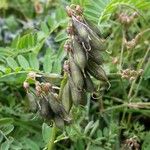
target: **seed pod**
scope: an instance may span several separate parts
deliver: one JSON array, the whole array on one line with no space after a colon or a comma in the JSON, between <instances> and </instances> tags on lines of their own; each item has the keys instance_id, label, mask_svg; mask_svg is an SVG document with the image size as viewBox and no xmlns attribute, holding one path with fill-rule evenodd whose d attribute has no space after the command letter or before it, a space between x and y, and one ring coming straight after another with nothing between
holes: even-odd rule
<instances>
[{"instance_id":1,"label":"seed pod","mask_svg":"<svg viewBox=\"0 0 150 150\"><path fill-rule=\"evenodd\" d=\"M88 92L93 92L94 90L94 86L93 82L90 77L88 73L84 74L86 75L84 78L85 85L84 86L85 90Z\"/></svg>"},{"instance_id":2,"label":"seed pod","mask_svg":"<svg viewBox=\"0 0 150 150\"><path fill-rule=\"evenodd\" d=\"M101 51L106 50L106 44L103 40L99 38L97 34L91 30L92 29L87 28L88 30L89 36L91 40L89 41L91 46L91 49L96 49Z\"/></svg>"},{"instance_id":3,"label":"seed pod","mask_svg":"<svg viewBox=\"0 0 150 150\"><path fill-rule=\"evenodd\" d=\"M77 36L78 34L79 39L83 45L85 49L90 50L91 48L90 44L89 40L90 42L89 31L88 33L87 28L85 24L77 19L73 16L72 17L72 22L73 26L75 29Z\"/></svg>"},{"instance_id":4,"label":"seed pod","mask_svg":"<svg viewBox=\"0 0 150 150\"><path fill-rule=\"evenodd\" d=\"M69 60L70 72L73 82L75 86L78 90L82 90L84 85L84 82L82 73L78 66L76 65L74 61L72 55L71 57L71 53L69 53Z\"/></svg>"},{"instance_id":5,"label":"seed pod","mask_svg":"<svg viewBox=\"0 0 150 150\"><path fill-rule=\"evenodd\" d=\"M66 109L66 111L68 114L71 108L72 104L70 89L70 88L68 80L67 83L65 85L63 89L62 98L62 106L63 104L65 111Z\"/></svg>"},{"instance_id":6,"label":"seed pod","mask_svg":"<svg viewBox=\"0 0 150 150\"><path fill-rule=\"evenodd\" d=\"M42 97L39 98L39 99L40 113L43 118L48 119L52 119L54 114L49 104L49 103L46 98Z\"/></svg>"},{"instance_id":7,"label":"seed pod","mask_svg":"<svg viewBox=\"0 0 150 150\"><path fill-rule=\"evenodd\" d=\"M99 65L101 65L103 62L103 58L100 51L99 50L91 49L92 50L88 52L89 59L90 59Z\"/></svg>"},{"instance_id":8,"label":"seed pod","mask_svg":"<svg viewBox=\"0 0 150 150\"><path fill-rule=\"evenodd\" d=\"M87 38L88 40L88 34L85 24L76 19L73 15L72 17L72 23L77 33L81 38L82 39L86 40Z\"/></svg>"},{"instance_id":9,"label":"seed pod","mask_svg":"<svg viewBox=\"0 0 150 150\"><path fill-rule=\"evenodd\" d=\"M89 20L88 19L84 19L84 23L94 32L98 35L98 36L100 39L102 35L98 27Z\"/></svg>"},{"instance_id":10,"label":"seed pod","mask_svg":"<svg viewBox=\"0 0 150 150\"><path fill-rule=\"evenodd\" d=\"M64 127L64 120L60 117L56 115L55 114L54 120L57 127L61 129Z\"/></svg>"},{"instance_id":11,"label":"seed pod","mask_svg":"<svg viewBox=\"0 0 150 150\"><path fill-rule=\"evenodd\" d=\"M35 95L34 95L31 93L27 93L27 96L29 104L30 109L32 112L36 112L37 110L37 106L38 108L37 104Z\"/></svg>"},{"instance_id":12,"label":"seed pod","mask_svg":"<svg viewBox=\"0 0 150 150\"><path fill-rule=\"evenodd\" d=\"M88 64L87 69L90 74L97 79L100 80L108 82L108 79L105 72L101 66L96 64L95 62L92 61L88 62Z\"/></svg>"},{"instance_id":13,"label":"seed pod","mask_svg":"<svg viewBox=\"0 0 150 150\"><path fill-rule=\"evenodd\" d=\"M72 41L73 51L73 55L75 63L77 64L82 71L83 73L84 71L84 69L87 63L87 60L86 55L84 51L81 46L77 40L78 40L77 37L73 37Z\"/></svg>"},{"instance_id":14,"label":"seed pod","mask_svg":"<svg viewBox=\"0 0 150 150\"><path fill-rule=\"evenodd\" d=\"M67 121L70 121L71 120L68 115L64 108L64 106L60 103L59 102L56 98L52 92L48 94L47 98L49 102L51 108L54 113L59 116L63 119Z\"/></svg>"},{"instance_id":15,"label":"seed pod","mask_svg":"<svg viewBox=\"0 0 150 150\"><path fill-rule=\"evenodd\" d=\"M69 78L70 87L71 93L72 101L76 107L77 106L80 104L81 105L86 105L86 95L85 91L78 90L74 85L74 83L73 83L71 78Z\"/></svg>"}]
</instances>

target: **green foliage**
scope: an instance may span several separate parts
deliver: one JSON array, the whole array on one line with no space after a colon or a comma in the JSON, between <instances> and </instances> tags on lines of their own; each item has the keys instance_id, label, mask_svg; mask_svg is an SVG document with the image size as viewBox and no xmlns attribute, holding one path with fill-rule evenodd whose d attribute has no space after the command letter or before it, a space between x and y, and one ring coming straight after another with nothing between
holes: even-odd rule
<instances>
[{"instance_id":1,"label":"green foliage","mask_svg":"<svg viewBox=\"0 0 150 150\"><path fill-rule=\"evenodd\" d=\"M39 150L48 147L49 142L53 137L54 132L49 122L43 121L38 114L34 114L30 112L25 90L21 87L29 72L34 71L43 75L60 85L62 69L62 63L66 56L66 52L63 49L64 42L68 37L66 33L66 28L69 20L64 9L67 4L80 4L84 9L84 15L96 25L101 30L103 37L107 39L107 49L104 55L104 67L107 73L111 86L108 90L103 84L93 80L96 84L96 90L91 99L84 108L74 108L70 111L74 119L71 125L66 126L64 130L57 130L56 138L54 139L55 149L88 150L104 150L121 149L125 144L128 139L135 138L141 150L150 150L149 113L150 106L149 102L150 98L150 62L149 58L150 54L149 42L150 38L149 31L150 4L149 0L73 0L69 1L65 0L61 1L38 1L41 5L43 9L42 13L38 14L35 9L35 2L30 0L14 0L10 1L6 0L2 0L0 7L0 19L5 20L3 25L0 24L0 105L0 149L5 150L26 150L30 149L35 150ZM134 80L129 80L125 78L121 78L122 71L126 69L138 71L142 68L143 72ZM118 17L123 12L130 16L136 11L138 15L129 26L120 23ZM141 37L134 47L130 47L124 42L125 38L128 42L134 39L140 33L142 33ZM5 34L9 36L11 32L14 35L8 43ZM34 25L28 27L30 23Z\"/></svg>"}]
</instances>

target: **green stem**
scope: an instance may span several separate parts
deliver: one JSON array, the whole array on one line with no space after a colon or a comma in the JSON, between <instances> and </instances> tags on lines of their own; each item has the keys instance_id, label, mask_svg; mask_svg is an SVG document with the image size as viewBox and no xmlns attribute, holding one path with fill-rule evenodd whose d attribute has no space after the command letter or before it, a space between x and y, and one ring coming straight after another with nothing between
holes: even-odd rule
<instances>
[{"instance_id":1,"label":"green stem","mask_svg":"<svg viewBox=\"0 0 150 150\"><path fill-rule=\"evenodd\" d=\"M122 43L121 48L120 61L119 68L119 72L121 72L122 68L123 59L124 45L125 33L123 29L122 31Z\"/></svg>"},{"instance_id":2,"label":"green stem","mask_svg":"<svg viewBox=\"0 0 150 150\"><path fill-rule=\"evenodd\" d=\"M91 94L89 92L87 95L87 117L89 121L90 111L90 106Z\"/></svg>"},{"instance_id":3,"label":"green stem","mask_svg":"<svg viewBox=\"0 0 150 150\"><path fill-rule=\"evenodd\" d=\"M128 98L130 103L131 102L135 95L135 97L139 88L139 85L138 86L135 92L135 94L132 96L132 94L137 78L132 82L130 90L129 89ZM137 69L139 69L142 68L143 65L148 55L150 50L150 46L148 48L146 52L143 59L138 65ZM128 121L127 124L129 124L130 120L131 120L131 116L132 116L132 114L129 114L129 116L128 116ZM139 84L141 83L141 81L139 81ZM141 80L143 80L141 79ZM131 96L132 96L132 97Z\"/></svg>"},{"instance_id":4,"label":"green stem","mask_svg":"<svg viewBox=\"0 0 150 150\"><path fill-rule=\"evenodd\" d=\"M120 82L123 90L123 94L125 97L126 100L128 98L126 90L124 86L123 80L124 79L120 78Z\"/></svg>"},{"instance_id":5,"label":"green stem","mask_svg":"<svg viewBox=\"0 0 150 150\"><path fill-rule=\"evenodd\" d=\"M124 44L125 34L125 33L123 29L122 30L122 45L121 49L120 60L119 73L121 73L123 60ZM120 79L123 90L125 97L127 97L127 94L123 85L123 83L122 79ZM126 108L123 113L123 115L121 121L121 123L124 119L126 112ZM123 106L124 108L124 104L122 104ZM122 107L122 106L121 105L121 107Z\"/></svg>"},{"instance_id":6,"label":"green stem","mask_svg":"<svg viewBox=\"0 0 150 150\"><path fill-rule=\"evenodd\" d=\"M119 109L129 106L127 105L129 104L125 103L120 105L110 107L110 108L103 110L103 112L106 112Z\"/></svg>"},{"instance_id":7,"label":"green stem","mask_svg":"<svg viewBox=\"0 0 150 150\"><path fill-rule=\"evenodd\" d=\"M56 133L57 129L55 123L53 123L52 131L50 132L52 132L51 135L50 139L48 143L47 148L49 150L53 150L54 148L54 142L56 137Z\"/></svg>"},{"instance_id":8,"label":"green stem","mask_svg":"<svg viewBox=\"0 0 150 150\"><path fill-rule=\"evenodd\" d=\"M150 49L150 48L149 46L145 54L143 59L139 64L137 69L141 69L149 53ZM132 82L131 87L129 91L128 98L129 98L129 102L131 102L132 98L131 100L131 97L135 83L136 83L137 78ZM136 90L138 90L137 88Z\"/></svg>"},{"instance_id":9,"label":"green stem","mask_svg":"<svg viewBox=\"0 0 150 150\"><path fill-rule=\"evenodd\" d=\"M136 90L134 95L133 98L137 96L138 91L143 78L144 77L141 77ZM148 60L149 64L148 62L146 66L145 67L145 71L147 67L148 69L148 65L150 64L150 60L149 58L149 62Z\"/></svg>"}]
</instances>

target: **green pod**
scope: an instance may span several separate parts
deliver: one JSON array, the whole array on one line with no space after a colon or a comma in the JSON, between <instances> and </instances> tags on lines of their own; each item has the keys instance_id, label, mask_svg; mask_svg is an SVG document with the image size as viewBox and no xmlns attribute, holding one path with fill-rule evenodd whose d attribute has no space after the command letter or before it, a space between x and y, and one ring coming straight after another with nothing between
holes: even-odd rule
<instances>
[{"instance_id":1,"label":"green pod","mask_svg":"<svg viewBox=\"0 0 150 150\"><path fill-rule=\"evenodd\" d=\"M103 37L102 36L102 35L98 27L99 26L97 26L89 20L88 19L84 19L84 23L94 32L98 35L99 38Z\"/></svg>"},{"instance_id":2,"label":"green pod","mask_svg":"<svg viewBox=\"0 0 150 150\"><path fill-rule=\"evenodd\" d=\"M90 61L89 63L88 61L87 71L94 77L99 80L105 81L108 82L108 79L105 72L101 66L92 61Z\"/></svg>"},{"instance_id":3,"label":"green pod","mask_svg":"<svg viewBox=\"0 0 150 150\"><path fill-rule=\"evenodd\" d=\"M70 72L73 82L75 86L78 90L82 90L84 85L84 82L82 73L80 69L76 64L74 61L73 56L72 58L71 53L69 53L69 62Z\"/></svg>"},{"instance_id":4,"label":"green pod","mask_svg":"<svg viewBox=\"0 0 150 150\"><path fill-rule=\"evenodd\" d=\"M72 17L72 22L73 26L75 29L75 30L80 37L82 39L86 41L87 40L89 35L86 28L85 24L77 19L73 16Z\"/></svg>"},{"instance_id":5,"label":"green pod","mask_svg":"<svg viewBox=\"0 0 150 150\"><path fill-rule=\"evenodd\" d=\"M84 87L87 92L93 92L94 90L94 86L93 82L88 73L85 73L84 81L85 83Z\"/></svg>"},{"instance_id":6,"label":"green pod","mask_svg":"<svg viewBox=\"0 0 150 150\"><path fill-rule=\"evenodd\" d=\"M78 41L77 37L74 36L72 39L73 53L74 60L75 62L84 73L84 69L87 63L87 60L85 52Z\"/></svg>"},{"instance_id":7,"label":"green pod","mask_svg":"<svg viewBox=\"0 0 150 150\"><path fill-rule=\"evenodd\" d=\"M32 112L36 112L38 107L36 100L36 96L35 95L31 93L27 93L27 95L29 106L31 108L29 108Z\"/></svg>"},{"instance_id":8,"label":"green pod","mask_svg":"<svg viewBox=\"0 0 150 150\"><path fill-rule=\"evenodd\" d=\"M63 104L65 111L66 109L66 111L68 114L71 108L72 104L70 89L69 83L68 80L63 89L62 98L61 97L62 101L62 106Z\"/></svg>"},{"instance_id":9,"label":"green pod","mask_svg":"<svg viewBox=\"0 0 150 150\"><path fill-rule=\"evenodd\" d=\"M79 90L74 86L74 82L73 84L71 77L69 80L71 92L72 101L75 106L81 105L85 106L83 105L86 105L86 100L87 100L86 96L86 92L84 91Z\"/></svg>"},{"instance_id":10,"label":"green pod","mask_svg":"<svg viewBox=\"0 0 150 150\"><path fill-rule=\"evenodd\" d=\"M40 109L39 107L40 114L43 118L48 119L52 119L54 114L50 106L48 101L46 101L48 100L43 97L40 97L39 100L39 105Z\"/></svg>"},{"instance_id":11,"label":"green pod","mask_svg":"<svg viewBox=\"0 0 150 150\"><path fill-rule=\"evenodd\" d=\"M95 49L101 51L107 50L106 49L106 42L100 38L99 39L98 35L89 28L87 28L88 30L89 35L90 39L90 42L89 40L91 47L91 49Z\"/></svg>"},{"instance_id":12,"label":"green pod","mask_svg":"<svg viewBox=\"0 0 150 150\"><path fill-rule=\"evenodd\" d=\"M103 62L103 58L100 51L92 49L88 52L89 59L90 59L99 65L101 65Z\"/></svg>"},{"instance_id":13,"label":"green pod","mask_svg":"<svg viewBox=\"0 0 150 150\"><path fill-rule=\"evenodd\" d=\"M77 19L73 16L72 17L72 23L75 30L75 34L79 36L78 37L80 41L85 49L90 50L91 48L89 40L90 41L89 33L87 29L88 27L82 22Z\"/></svg>"},{"instance_id":14,"label":"green pod","mask_svg":"<svg viewBox=\"0 0 150 150\"><path fill-rule=\"evenodd\" d=\"M72 120L70 119L68 114L65 110L63 105L61 105L63 104L59 102L52 92L48 94L47 97L48 100L51 108L52 110L55 114L56 115L60 116L61 118L67 121L68 121Z\"/></svg>"}]
</instances>

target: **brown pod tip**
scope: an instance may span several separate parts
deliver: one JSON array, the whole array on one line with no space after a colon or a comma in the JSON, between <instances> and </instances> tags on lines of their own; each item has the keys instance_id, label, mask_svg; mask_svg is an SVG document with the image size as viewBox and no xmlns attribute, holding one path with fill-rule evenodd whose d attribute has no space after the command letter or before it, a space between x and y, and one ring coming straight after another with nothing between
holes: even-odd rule
<instances>
[{"instance_id":1,"label":"brown pod tip","mask_svg":"<svg viewBox=\"0 0 150 150\"><path fill-rule=\"evenodd\" d=\"M71 51L72 47L71 49L71 44L69 40L67 40L64 45L64 50L68 52Z\"/></svg>"},{"instance_id":2,"label":"brown pod tip","mask_svg":"<svg viewBox=\"0 0 150 150\"><path fill-rule=\"evenodd\" d=\"M29 89L29 83L25 81L24 80L23 85L24 89L27 90Z\"/></svg>"},{"instance_id":3,"label":"brown pod tip","mask_svg":"<svg viewBox=\"0 0 150 150\"><path fill-rule=\"evenodd\" d=\"M44 83L44 84L42 88L42 90L46 93L48 93L52 87L52 85L48 82Z\"/></svg>"},{"instance_id":4,"label":"brown pod tip","mask_svg":"<svg viewBox=\"0 0 150 150\"><path fill-rule=\"evenodd\" d=\"M80 5L76 5L76 9L75 7L77 13L80 15L84 14L83 13L83 10Z\"/></svg>"},{"instance_id":5,"label":"brown pod tip","mask_svg":"<svg viewBox=\"0 0 150 150\"><path fill-rule=\"evenodd\" d=\"M69 63L67 59L64 63L63 68L64 72L68 72L69 74Z\"/></svg>"},{"instance_id":6,"label":"brown pod tip","mask_svg":"<svg viewBox=\"0 0 150 150\"><path fill-rule=\"evenodd\" d=\"M67 34L70 35L74 35L74 30L72 25L70 26L68 26L66 30Z\"/></svg>"},{"instance_id":7,"label":"brown pod tip","mask_svg":"<svg viewBox=\"0 0 150 150\"><path fill-rule=\"evenodd\" d=\"M66 8L67 15L70 17L72 17L73 13L73 11L68 5Z\"/></svg>"}]
</instances>

